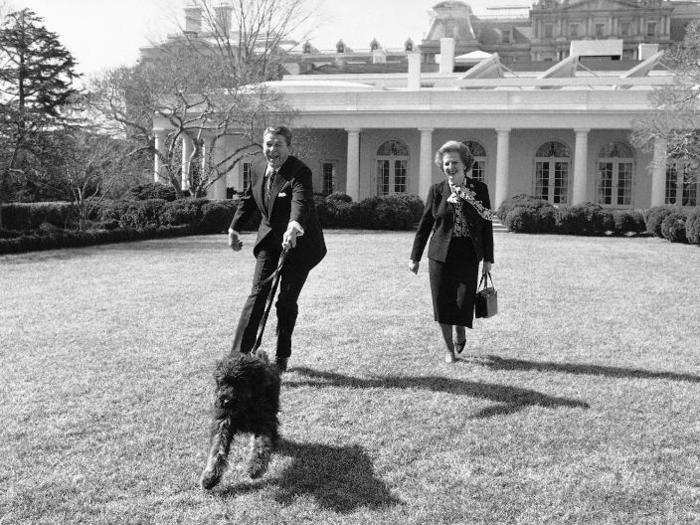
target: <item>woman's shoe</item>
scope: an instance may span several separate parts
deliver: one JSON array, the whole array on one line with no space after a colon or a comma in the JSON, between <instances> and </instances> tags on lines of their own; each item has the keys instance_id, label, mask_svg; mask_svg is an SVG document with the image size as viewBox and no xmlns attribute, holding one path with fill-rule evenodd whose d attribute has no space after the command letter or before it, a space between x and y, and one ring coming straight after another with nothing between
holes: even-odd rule
<instances>
[{"instance_id":1,"label":"woman's shoe","mask_svg":"<svg viewBox=\"0 0 700 525\"><path fill-rule=\"evenodd\" d=\"M464 341L456 341L454 344L455 353L457 354L461 354L464 349L466 344L466 340Z\"/></svg>"}]
</instances>

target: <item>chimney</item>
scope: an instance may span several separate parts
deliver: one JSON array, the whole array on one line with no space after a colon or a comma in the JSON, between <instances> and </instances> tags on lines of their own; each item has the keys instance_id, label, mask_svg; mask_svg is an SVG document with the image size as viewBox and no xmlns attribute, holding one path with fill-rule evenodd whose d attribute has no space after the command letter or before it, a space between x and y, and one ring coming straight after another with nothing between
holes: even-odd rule
<instances>
[{"instance_id":1,"label":"chimney","mask_svg":"<svg viewBox=\"0 0 700 525\"><path fill-rule=\"evenodd\" d=\"M229 4L222 3L219 5L214 7L217 30L221 32L223 35L227 35L230 33L231 25L231 16L233 8Z\"/></svg>"},{"instance_id":2,"label":"chimney","mask_svg":"<svg viewBox=\"0 0 700 525\"><path fill-rule=\"evenodd\" d=\"M657 44L640 43L638 46L638 60L642 61L657 53L659 50L659 45Z\"/></svg>"},{"instance_id":3,"label":"chimney","mask_svg":"<svg viewBox=\"0 0 700 525\"><path fill-rule=\"evenodd\" d=\"M420 90L421 70L421 53L417 51L411 51L407 52L408 62L408 75L407 86L408 90Z\"/></svg>"},{"instance_id":4,"label":"chimney","mask_svg":"<svg viewBox=\"0 0 700 525\"><path fill-rule=\"evenodd\" d=\"M201 27L202 11L200 7L193 6L189 6L184 8L185 14L185 32L197 33L201 32Z\"/></svg>"},{"instance_id":5,"label":"chimney","mask_svg":"<svg viewBox=\"0 0 700 525\"><path fill-rule=\"evenodd\" d=\"M439 73L453 73L454 68L455 50L455 42L454 38L440 38L440 60Z\"/></svg>"}]
</instances>

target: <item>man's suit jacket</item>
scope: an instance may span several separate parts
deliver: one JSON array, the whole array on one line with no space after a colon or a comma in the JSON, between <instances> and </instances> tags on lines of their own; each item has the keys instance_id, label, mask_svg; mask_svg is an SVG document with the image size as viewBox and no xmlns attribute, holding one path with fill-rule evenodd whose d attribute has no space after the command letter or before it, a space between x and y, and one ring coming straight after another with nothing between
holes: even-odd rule
<instances>
[{"instance_id":1,"label":"man's suit jacket","mask_svg":"<svg viewBox=\"0 0 700 525\"><path fill-rule=\"evenodd\" d=\"M238 231L241 225L258 209L262 215L253 252L256 257L261 250L280 251L283 235L290 221L297 221L304 230L304 235L298 237L296 247L290 251L287 260L289 264L310 269L321 261L327 252L322 231L316 214L313 196L311 171L305 164L291 154L280 168L271 189L269 202L266 204L264 182L267 163L261 163L253 167L253 183L242 195L240 204L232 220L231 229Z\"/></svg>"},{"instance_id":2,"label":"man's suit jacket","mask_svg":"<svg viewBox=\"0 0 700 525\"><path fill-rule=\"evenodd\" d=\"M451 193L449 183L445 180L431 186L424 211L418 227L411 255L411 260L420 261L430 233L433 232L428 251L428 258L442 262L446 259L453 231L454 221L454 207L446 201ZM469 232L478 260L494 261L493 248L493 231L491 222L481 217L471 205L464 203L463 208L465 219L469 227ZM466 178L466 187L475 192L477 198L486 208L490 208L490 202L487 185L473 178Z\"/></svg>"}]
</instances>

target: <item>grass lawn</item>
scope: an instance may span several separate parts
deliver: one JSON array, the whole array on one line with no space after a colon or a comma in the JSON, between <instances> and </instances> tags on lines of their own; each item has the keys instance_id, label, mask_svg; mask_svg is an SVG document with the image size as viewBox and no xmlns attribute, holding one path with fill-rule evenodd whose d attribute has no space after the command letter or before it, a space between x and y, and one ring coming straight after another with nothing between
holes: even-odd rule
<instances>
[{"instance_id":1,"label":"grass lawn","mask_svg":"<svg viewBox=\"0 0 700 525\"><path fill-rule=\"evenodd\" d=\"M700 366L700 249L653 239L588 238L497 233L494 277L499 293L499 316L476 321L463 358L453 366L443 363L438 327L433 321L425 261L417 277L406 270L413 233L327 231L328 257L312 273L302 295L290 372L283 376L281 417L284 442L261 480L247 480L240 464L246 442L238 440L231 453L232 467L217 490L205 494L197 483L205 458L213 363L227 349L252 276L251 234L244 235L245 251L234 255L219 235L0 256L0 523L411 523L534 522L677 523L700 521L698 505ZM265 347L273 348L274 322L272 318Z\"/></svg>"}]
</instances>

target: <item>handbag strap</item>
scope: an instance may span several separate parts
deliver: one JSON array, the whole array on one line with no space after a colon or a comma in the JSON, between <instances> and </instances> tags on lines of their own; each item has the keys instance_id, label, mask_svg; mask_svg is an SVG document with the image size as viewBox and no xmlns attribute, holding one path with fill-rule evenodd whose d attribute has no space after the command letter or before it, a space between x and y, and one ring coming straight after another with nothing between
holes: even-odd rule
<instances>
[{"instance_id":1,"label":"handbag strap","mask_svg":"<svg viewBox=\"0 0 700 525\"><path fill-rule=\"evenodd\" d=\"M480 287L486 288L488 284L487 276L489 280L490 279L492 288L495 288L495 286L490 272L485 272L487 273L483 273L479 283L479 287Z\"/></svg>"}]
</instances>

